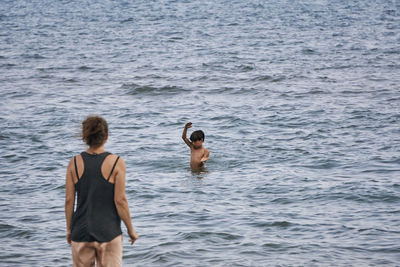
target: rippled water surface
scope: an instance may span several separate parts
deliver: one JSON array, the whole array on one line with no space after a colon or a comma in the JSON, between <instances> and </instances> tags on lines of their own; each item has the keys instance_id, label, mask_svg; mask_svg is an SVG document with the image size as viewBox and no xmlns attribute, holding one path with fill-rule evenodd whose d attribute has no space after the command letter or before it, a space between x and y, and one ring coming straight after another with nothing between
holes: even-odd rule
<instances>
[{"instance_id":1,"label":"rippled water surface","mask_svg":"<svg viewBox=\"0 0 400 267\"><path fill-rule=\"evenodd\" d=\"M132 247L124 235L124 266L399 266L400 262L400 88L400 7L398 1L312 1L306 0L284 1L182 1L22 1L1 0L0 8L0 266L71 266L70 250L65 240L64 197L65 169L70 158L86 148L79 138L80 123L88 114L101 114L110 124L110 138L105 149L123 156L127 164L127 193L135 228L141 237ZM205 173L192 173L189 168L189 151L180 138L184 124L189 121L206 133L205 145L212 153Z\"/></svg>"}]
</instances>

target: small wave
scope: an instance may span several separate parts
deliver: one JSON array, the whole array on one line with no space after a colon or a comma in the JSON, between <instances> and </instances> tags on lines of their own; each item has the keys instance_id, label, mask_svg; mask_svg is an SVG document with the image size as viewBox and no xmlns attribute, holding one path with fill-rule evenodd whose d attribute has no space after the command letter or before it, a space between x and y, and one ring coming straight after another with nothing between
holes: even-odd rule
<instances>
[{"instance_id":1,"label":"small wave","mask_svg":"<svg viewBox=\"0 0 400 267\"><path fill-rule=\"evenodd\" d=\"M394 169L383 168L379 169L372 169L364 170L360 173L372 173L383 174L387 173L400 172L400 169Z\"/></svg>"},{"instance_id":2,"label":"small wave","mask_svg":"<svg viewBox=\"0 0 400 267\"><path fill-rule=\"evenodd\" d=\"M140 199L154 199L158 197L159 197L159 195L149 194L142 194L138 196Z\"/></svg>"},{"instance_id":3,"label":"small wave","mask_svg":"<svg viewBox=\"0 0 400 267\"><path fill-rule=\"evenodd\" d=\"M134 21L134 20L131 16L130 18L122 20L121 19L121 23L125 23Z\"/></svg>"},{"instance_id":4,"label":"small wave","mask_svg":"<svg viewBox=\"0 0 400 267\"><path fill-rule=\"evenodd\" d=\"M303 98L316 95L325 95L330 94L330 92L326 90L324 90L320 88L312 88L311 90L304 92L299 93L295 93L293 94L295 98Z\"/></svg>"},{"instance_id":5,"label":"small wave","mask_svg":"<svg viewBox=\"0 0 400 267\"><path fill-rule=\"evenodd\" d=\"M332 160L327 160L325 161L318 161L314 163L306 165L302 165L302 167L304 167L312 169L332 169L337 167L340 165L338 161Z\"/></svg>"},{"instance_id":6,"label":"small wave","mask_svg":"<svg viewBox=\"0 0 400 267\"><path fill-rule=\"evenodd\" d=\"M234 240L238 240L243 238L243 236L239 235L232 234L228 233L220 232L195 232L185 233L179 232L178 235L180 235L184 241L185 240L201 239L208 238L216 238L230 241Z\"/></svg>"},{"instance_id":7,"label":"small wave","mask_svg":"<svg viewBox=\"0 0 400 267\"><path fill-rule=\"evenodd\" d=\"M63 82L70 83L76 83L79 81L73 78L63 78Z\"/></svg>"},{"instance_id":8,"label":"small wave","mask_svg":"<svg viewBox=\"0 0 400 267\"><path fill-rule=\"evenodd\" d=\"M223 121L224 123L223 129L224 128L230 128L237 127L241 125L247 125L250 123L249 121L235 116L229 115L225 116L218 116L210 118L211 121Z\"/></svg>"},{"instance_id":9,"label":"small wave","mask_svg":"<svg viewBox=\"0 0 400 267\"><path fill-rule=\"evenodd\" d=\"M285 221L276 221L274 222L253 222L249 224L251 225L259 228L263 228L263 229L271 227L286 228L293 226L293 224L289 222Z\"/></svg>"},{"instance_id":10,"label":"small wave","mask_svg":"<svg viewBox=\"0 0 400 267\"><path fill-rule=\"evenodd\" d=\"M62 71L67 70L70 68L64 67L50 67L46 68L40 67L35 69L41 72L47 72Z\"/></svg>"},{"instance_id":11,"label":"small wave","mask_svg":"<svg viewBox=\"0 0 400 267\"><path fill-rule=\"evenodd\" d=\"M10 69L16 66L16 64L8 63L0 65L0 68L3 68Z\"/></svg>"},{"instance_id":12,"label":"small wave","mask_svg":"<svg viewBox=\"0 0 400 267\"><path fill-rule=\"evenodd\" d=\"M0 237L5 238L11 238L9 237L16 238L30 238L33 236L33 232L29 230L25 229L23 229L12 226L6 224L2 224L1 226L0 224Z\"/></svg>"},{"instance_id":13,"label":"small wave","mask_svg":"<svg viewBox=\"0 0 400 267\"><path fill-rule=\"evenodd\" d=\"M273 79L273 76L268 75L265 75L257 77L254 79L252 80L264 81L268 81Z\"/></svg>"},{"instance_id":14,"label":"small wave","mask_svg":"<svg viewBox=\"0 0 400 267\"><path fill-rule=\"evenodd\" d=\"M173 42L185 39L182 37L174 36L176 37L170 37L168 40L168 42Z\"/></svg>"},{"instance_id":15,"label":"small wave","mask_svg":"<svg viewBox=\"0 0 400 267\"><path fill-rule=\"evenodd\" d=\"M267 249L270 250L272 249L275 250L283 248L287 249L286 248L286 247L281 244L275 243L266 243L262 245L262 247Z\"/></svg>"},{"instance_id":16,"label":"small wave","mask_svg":"<svg viewBox=\"0 0 400 267\"><path fill-rule=\"evenodd\" d=\"M85 66L81 66L77 69L81 71L87 71L93 69L91 67Z\"/></svg>"},{"instance_id":17,"label":"small wave","mask_svg":"<svg viewBox=\"0 0 400 267\"><path fill-rule=\"evenodd\" d=\"M157 245L160 247L171 247L176 246L181 244L180 242L170 241L163 243Z\"/></svg>"},{"instance_id":18,"label":"small wave","mask_svg":"<svg viewBox=\"0 0 400 267\"><path fill-rule=\"evenodd\" d=\"M136 84L132 83L134 84L124 84L120 87L123 89L127 89L129 90L129 94L134 95L150 94L151 95L162 95L166 94L169 95L174 94L178 94L185 90L185 89L175 86L163 86L159 87L149 86L143 86Z\"/></svg>"},{"instance_id":19,"label":"small wave","mask_svg":"<svg viewBox=\"0 0 400 267\"><path fill-rule=\"evenodd\" d=\"M256 81L266 81L275 82L279 82L283 81L287 79L287 77L283 75L262 75L257 77L256 77L251 80Z\"/></svg>"},{"instance_id":20,"label":"small wave","mask_svg":"<svg viewBox=\"0 0 400 267\"><path fill-rule=\"evenodd\" d=\"M190 259L194 256L192 254L181 250L182 251L177 250L179 251L174 250L174 251L163 252L154 254L152 258L152 263L157 265L155 266L166 266L167 263L171 263L167 265L170 266L175 266L179 264L180 260L176 262L173 261L173 259L177 259L178 258L182 260L183 259Z\"/></svg>"},{"instance_id":21,"label":"small wave","mask_svg":"<svg viewBox=\"0 0 400 267\"><path fill-rule=\"evenodd\" d=\"M313 49L309 48L303 48L301 51L302 54L309 55L317 54L317 51Z\"/></svg>"},{"instance_id":22,"label":"small wave","mask_svg":"<svg viewBox=\"0 0 400 267\"><path fill-rule=\"evenodd\" d=\"M285 204L289 204L294 202L294 200L289 200L291 199L283 197L279 197L271 201L271 203Z\"/></svg>"},{"instance_id":23,"label":"small wave","mask_svg":"<svg viewBox=\"0 0 400 267\"><path fill-rule=\"evenodd\" d=\"M255 68L255 66L249 65L241 65L236 68L241 72L246 72L253 71Z\"/></svg>"},{"instance_id":24,"label":"small wave","mask_svg":"<svg viewBox=\"0 0 400 267\"><path fill-rule=\"evenodd\" d=\"M400 49L396 48L390 48L392 49L388 49L384 51L384 54L388 54L391 55L396 54L400 54Z\"/></svg>"},{"instance_id":25,"label":"small wave","mask_svg":"<svg viewBox=\"0 0 400 267\"><path fill-rule=\"evenodd\" d=\"M334 192L320 193L313 196L309 196L304 199L319 200L317 199L324 200L345 200L358 202L363 203L379 203L377 202L386 203L394 203L399 201L400 197L395 192L391 193L392 192L374 191L368 192L356 190L350 193L340 192Z\"/></svg>"},{"instance_id":26,"label":"small wave","mask_svg":"<svg viewBox=\"0 0 400 267\"><path fill-rule=\"evenodd\" d=\"M24 58L29 59L45 59L47 58L39 54L25 54L21 56Z\"/></svg>"},{"instance_id":27,"label":"small wave","mask_svg":"<svg viewBox=\"0 0 400 267\"><path fill-rule=\"evenodd\" d=\"M12 230L15 229L15 226L14 226L7 224L0 224L0 233L3 232L7 232Z\"/></svg>"}]
</instances>

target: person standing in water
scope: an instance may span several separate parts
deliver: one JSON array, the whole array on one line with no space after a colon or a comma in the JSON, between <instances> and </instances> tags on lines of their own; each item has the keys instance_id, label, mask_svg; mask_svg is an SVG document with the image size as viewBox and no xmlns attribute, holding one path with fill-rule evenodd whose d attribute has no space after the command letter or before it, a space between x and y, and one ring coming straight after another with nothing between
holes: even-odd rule
<instances>
[{"instance_id":1,"label":"person standing in water","mask_svg":"<svg viewBox=\"0 0 400 267\"><path fill-rule=\"evenodd\" d=\"M125 161L119 156L105 151L104 146L108 138L108 123L100 116L89 116L82 123L82 138L88 146L87 150L72 158L69 163L66 174L66 195L65 199L66 233L67 242L71 245L73 266L94 266L95 262L100 266L122 266L122 251L123 247L121 225L121 218L127 229L132 245L139 237L133 228L125 191L126 173ZM77 195L77 206L74 212L75 195Z\"/></svg>"},{"instance_id":2,"label":"person standing in water","mask_svg":"<svg viewBox=\"0 0 400 267\"><path fill-rule=\"evenodd\" d=\"M210 151L204 147L203 148L203 144L205 137L204 133L202 130L198 130L193 132L190 137L190 142L187 138L187 129L192 127L192 123L190 122L185 125L182 135L182 138L185 143L189 146L191 153L190 162L190 166L192 170L200 170L204 168L206 163L208 159L209 160Z\"/></svg>"}]
</instances>

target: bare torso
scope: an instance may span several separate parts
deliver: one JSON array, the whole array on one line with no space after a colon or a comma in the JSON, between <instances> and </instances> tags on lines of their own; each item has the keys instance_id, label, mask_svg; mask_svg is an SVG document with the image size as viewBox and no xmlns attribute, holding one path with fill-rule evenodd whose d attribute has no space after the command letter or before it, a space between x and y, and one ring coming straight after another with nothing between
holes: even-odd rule
<instances>
[{"instance_id":1,"label":"bare torso","mask_svg":"<svg viewBox=\"0 0 400 267\"><path fill-rule=\"evenodd\" d=\"M208 155L207 157L208 151L209 150L203 147L199 149L191 148L191 154L190 163L190 167L193 169L200 169L204 167L205 165L205 163L208 159Z\"/></svg>"}]
</instances>

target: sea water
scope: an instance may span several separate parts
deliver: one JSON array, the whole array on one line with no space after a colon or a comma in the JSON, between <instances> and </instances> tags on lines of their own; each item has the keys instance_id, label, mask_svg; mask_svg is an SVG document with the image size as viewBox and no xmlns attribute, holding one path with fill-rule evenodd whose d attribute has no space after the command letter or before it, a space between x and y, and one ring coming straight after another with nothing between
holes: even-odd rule
<instances>
[{"instance_id":1,"label":"sea water","mask_svg":"<svg viewBox=\"0 0 400 267\"><path fill-rule=\"evenodd\" d=\"M137 1L92 1L0 0L0 266L68 266L72 265L70 249L65 239L64 197L65 171L71 157L87 148L79 138L81 121L91 114L102 115L109 123L111 133L105 149L123 157L127 165L126 190L134 226L141 238L131 247L124 227L124 266L400 266L400 260L400 16L400 2L393 0L361 1L330 0L258 1L217 0ZM183 127L189 121L194 124L191 130L202 129L205 133L205 145L211 152L206 172L192 173L189 167L190 152L181 138Z\"/></svg>"}]
</instances>

